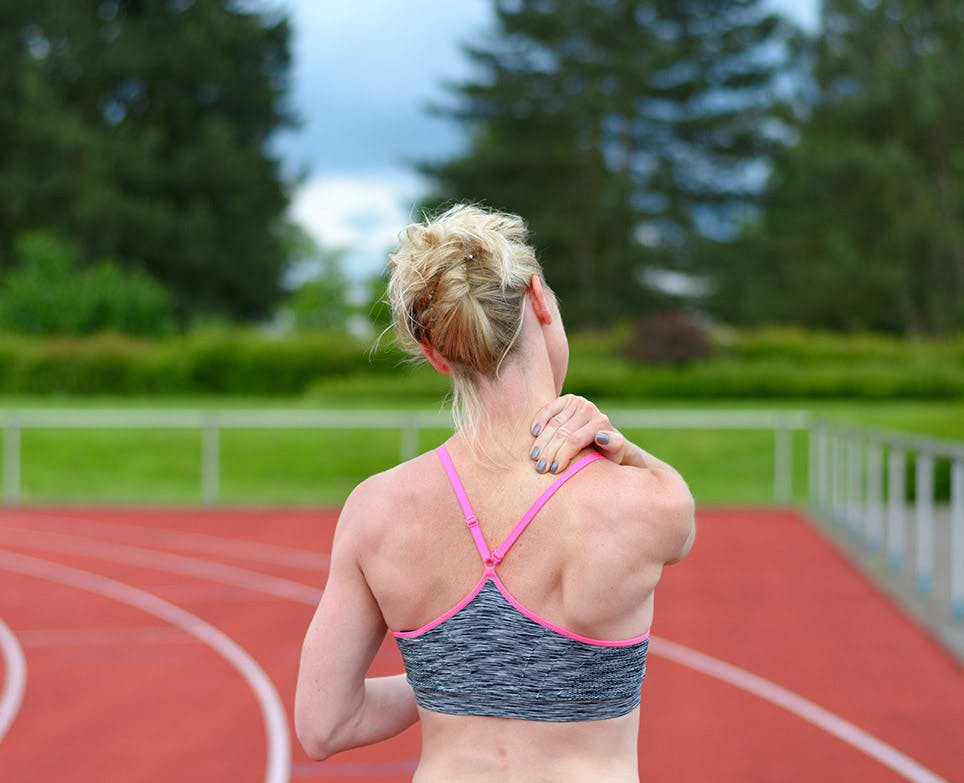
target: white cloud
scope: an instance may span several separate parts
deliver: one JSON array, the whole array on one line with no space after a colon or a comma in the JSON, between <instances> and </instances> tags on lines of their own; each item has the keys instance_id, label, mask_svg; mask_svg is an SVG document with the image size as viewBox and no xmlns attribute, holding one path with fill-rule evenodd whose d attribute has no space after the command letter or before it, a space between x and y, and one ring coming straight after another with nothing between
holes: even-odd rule
<instances>
[{"instance_id":1,"label":"white cloud","mask_svg":"<svg viewBox=\"0 0 964 783\"><path fill-rule=\"evenodd\" d=\"M388 251L395 245L398 232L414 218L413 206L420 191L420 182L412 175L390 173L380 177L337 175L316 177L308 181L295 193L290 210L291 217L326 249L344 249L346 253L346 273L355 280L377 273L385 264Z\"/></svg>"}]
</instances>

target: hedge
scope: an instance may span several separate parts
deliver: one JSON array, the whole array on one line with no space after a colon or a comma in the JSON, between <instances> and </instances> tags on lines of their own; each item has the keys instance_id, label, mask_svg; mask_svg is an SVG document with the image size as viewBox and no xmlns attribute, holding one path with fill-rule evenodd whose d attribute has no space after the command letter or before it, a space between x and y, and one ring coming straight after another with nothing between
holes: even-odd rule
<instances>
[{"instance_id":1,"label":"hedge","mask_svg":"<svg viewBox=\"0 0 964 783\"><path fill-rule=\"evenodd\" d=\"M428 368L411 368L387 337L378 350L372 350L370 341L324 333L271 337L253 331L220 329L157 340L108 335L64 338L31 338L0 336L0 394L178 395L217 394L292 396L303 395L437 400L448 384ZM632 362L617 354L618 338L611 335L574 335L566 390L610 399L759 397L905 399L964 399L964 337L941 341L902 341L874 336L847 338L772 330L730 334L720 341L722 355L680 366L651 366Z\"/></svg>"}]
</instances>

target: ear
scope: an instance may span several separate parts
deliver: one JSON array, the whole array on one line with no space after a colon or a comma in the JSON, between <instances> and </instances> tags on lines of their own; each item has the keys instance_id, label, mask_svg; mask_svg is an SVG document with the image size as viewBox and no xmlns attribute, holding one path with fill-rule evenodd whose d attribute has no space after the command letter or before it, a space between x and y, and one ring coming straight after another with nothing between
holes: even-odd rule
<instances>
[{"instance_id":1,"label":"ear","mask_svg":"<svg viewBox=\"0 0 964 783\"><path fill-rule=\"evenodd\" d=\"M528 289L532 306L539 323L546 325L552 323L552 312L549 306L548 297L540 277L537 275L532 275Z\"/></svg>"},{"instance_id":2,"label":"ear","mask_svg":"<svg viewBox=\"0 0 964 783\"><path fill-rule=\"evenodd\" d=\"M432 346L419 342L419 346L426 358L435 369L442 374L447 375L451 374L451 369L446 359L436 350Z\"/></svg>"}]
</instances>

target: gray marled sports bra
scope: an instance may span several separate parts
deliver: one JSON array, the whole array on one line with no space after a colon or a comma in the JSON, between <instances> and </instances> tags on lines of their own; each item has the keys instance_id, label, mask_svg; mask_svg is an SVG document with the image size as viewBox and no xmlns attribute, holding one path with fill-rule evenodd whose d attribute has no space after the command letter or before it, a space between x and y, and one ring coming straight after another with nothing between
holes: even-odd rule
<instances>
[{"instance_id":1,"label":"gray marled sports bra","mask_svg":"<svg viewBox=\"0 0 964 783\"><path fill-rule=\"evenodd\" d=\"M624 715L639 706L641 685L644 678L649 632L628 640L608 641L586 638L555 625L522 606L506 589L495 569L543 505L568 478L603 455L593 452L572 465L537 499L500 546L490 552L447 450L442 445L437 451L465 515L466 521L486 568L474 588L452 608L418 629L394 633L417 703L425 709L449 714L494 716L546 721L572 721L606 719Z\"/></svg>"}]
</instances>

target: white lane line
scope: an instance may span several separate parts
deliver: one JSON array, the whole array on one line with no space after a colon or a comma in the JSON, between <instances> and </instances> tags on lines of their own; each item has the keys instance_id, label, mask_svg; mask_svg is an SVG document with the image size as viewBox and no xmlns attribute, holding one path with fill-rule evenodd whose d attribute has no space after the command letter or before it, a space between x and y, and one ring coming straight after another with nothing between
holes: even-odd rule
<instances>
[{"instance_id":1,"label":"white lane line","mask_svg":"<svg viewBox=\"0 0 964 783\"><path fill-rule=\"evenodd\" d=\"M651 652L716 678L760 697L794 714L881 762L914 783L947 783L944 780L896 749L822 707L770 681L713 657L665 639L651 637ZM268 579L283 583L289 581L245 570L198 560L160 553L142 549L137 551L136 559L145 566L166 571L171 570L172 560L165 566L160 565L167 557L193 561L190 565L180 564L192 570L179 572L200 576L207 572L206 578L231 584L315 606L323 591L292 581L283 589L267 588L261 580ZM111 545L85 541L102 553L95 556L107 559L123 559L126 555L108 558L103 550ZM215 574L218 567L229 570Z\"/></svg>"},{"instance_id":2,"label":"white lane line","mask_svg":"<svg viewBox=\"0 0 964 783\"><path fill-rule=\"evenodd\" d=\"M18 640L9 627L0 618L0 652L3 656L5 667L4 689L0 695L0 743L9 730L21 706L26 685L27 671L25 659Z\"/></svg>"},{"instance_id":3,"label":"white lane line","mask_svg":"<svg viewBox=\"0 0 964 783\"><path fill-rule=\"evenodd\" d=\"M101 541L68 534L5 526L0 526L0 541L31 549L87 556L100 559L131 564L151 569L191 576L313 605L318 603L322 590L294 581L220 563L148 549Z\"/></svg>"},{"instance_id":4,"label":"white lane line","mask_svg":"<svg viewBox=\"0 0 964 783\"><path fill-rule=\"evenodd\" d=\"M917 783L948 783L945 779L932 772L898 750L831 712L795 693L748 671L685 646L655 636L651 640L650 652L720 680L757 696L816 726L881 763L907 780Z\"/></svg>"},{"instance_id":5,"label":"white lane line","mask_svg":"<svg viewBox=\"0 0 964 783\"><path fill-rule=\"evenodd\" d=\"M18 631L18 637L23 647L29 649L41 648L86 647L96 647L117 648L141 645L154 648L163 645L179 646L196 644L196 640L188 636L180 629L165 625L159 626L104 628L22 629Z\"/></svg>"},{"instance_id":6,"label":"white lane line","mask_svg":"<svg viewBox=\"0 0 964 783\"><path fill-rule=\"evenodd\" d=\"M148 528L111 523L85 518L32 512L28 514L8 511L0 514L1 519L38 529L38 523L49 530L52 523L55 527L54 532L75 532L78 526L82 526L88 531L117 540L124 540L202 553L232 557L255 562L278 565L310 571L326 571L330 563L330 555L319 552L308 552L292 547L180 530Z\"/></svg>"},{"instance_id":7,"label":"white lane line","mask_svg":"<svg viewBox=\"0 0 964 783\"><path fill-rule=\"evenodd\" d=\"M291 768L290 737L285 711L277 691L263 670L233 639L200 618L148 592L94 573L23 555L0 551L0 569L24 574L104 596L141 610L180 628L214 650L235 668L252 689L259 703L267 737L267 758L264 783L288 783Z\"/></svg>"}]
</instances>

